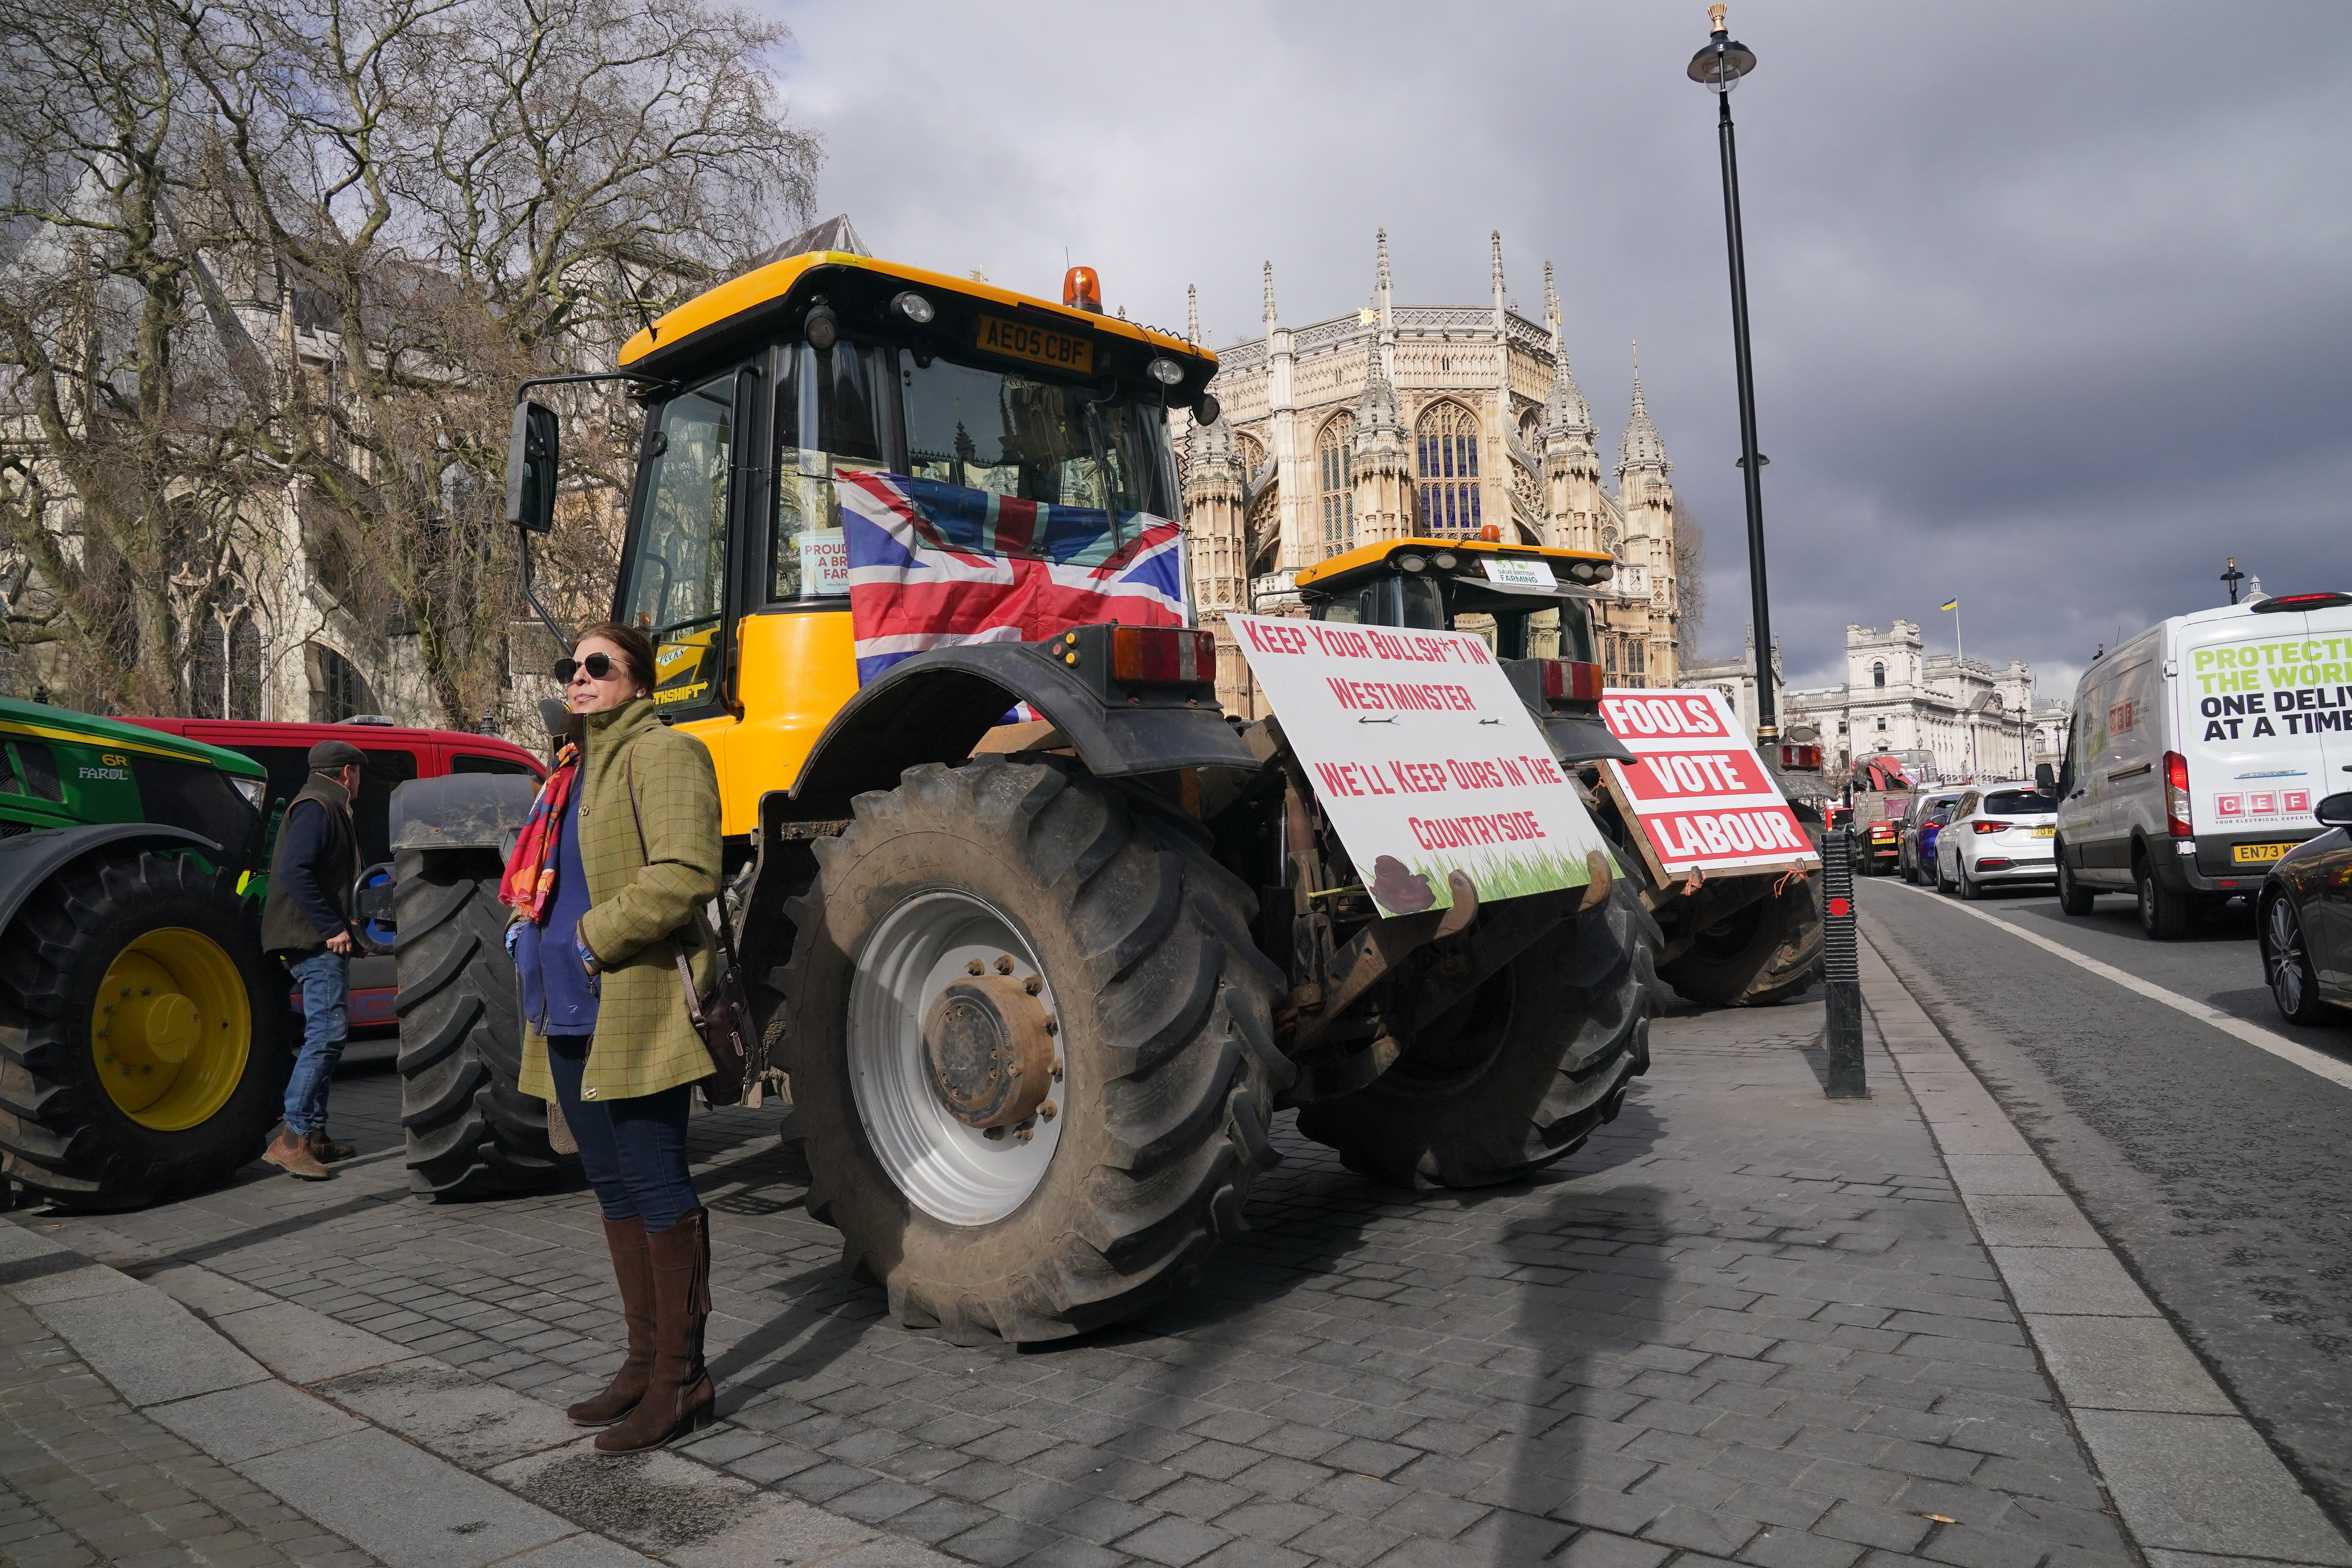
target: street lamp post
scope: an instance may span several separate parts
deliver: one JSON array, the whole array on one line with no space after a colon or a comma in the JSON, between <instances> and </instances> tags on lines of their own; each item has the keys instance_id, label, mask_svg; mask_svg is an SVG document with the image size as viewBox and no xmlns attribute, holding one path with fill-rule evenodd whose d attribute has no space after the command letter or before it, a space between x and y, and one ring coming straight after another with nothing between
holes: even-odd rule
<instances>
[{"instance_id":1,"label":"street lamp post","mask_svg":"<svg viewBox=\"0 0 2352 1568\"><path fill-rule=\"evenodd\" d=\"M1747 522L1758 686L1758 740L1766 743L1778 738L1777 711L1771 683L1771 648L1760 480L1761 461L1758 447L1734 127L1728 99L1733 86L1756 67L1755 54L1728 36L1724 4L1710 5L1711 41L1694 55L1686 70L1689 77L1717 95L1719 105L1718 135L1726 217Z\"/></svg>"}]
</instances>

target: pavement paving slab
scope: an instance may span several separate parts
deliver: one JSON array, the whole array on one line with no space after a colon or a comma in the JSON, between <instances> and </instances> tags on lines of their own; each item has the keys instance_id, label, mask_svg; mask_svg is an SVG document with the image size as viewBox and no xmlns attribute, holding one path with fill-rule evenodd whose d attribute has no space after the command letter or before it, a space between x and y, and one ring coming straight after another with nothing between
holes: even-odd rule
<instances>
[{"instance_id":1,"label":"pavement paving slab","mask_svg":"<svg viewBox=\"0 0 2352 1568\"><path fill-rule=\"evenodd\" d=\"M1052 1347L959 1346L891 1322L878 1291L843 1274L837 1236L802 1212L807 1174L790 1118L735 1109L695 1119L697 1178L714 1215L716 1311L708 1338L723 1419L689 1446L620 1464L588 1454L560 1406L602 1385L623 1341L593 1203L584 1192L454 1205L409 1198L396 1158L397 1081L381 1074L338 1080L336 1129L376 1155L315 1186L260 1175L142 1215L23 1217L34 1231L109 1261L210 1330L247 1379L178 1394L172 1418L387 1562L592 1564L656 1558L683 1565L1018 1563L1832 1563L1927 1562L2126 1568L2133 1551L1978 1226L2037 1257L2076 1243L2041 1163L1962 1074L1937 1072L1937 1124L1976 1129L1949 1164L1895 1062L1935 1073L1932 1025L1870 1038L1874 1100L1827 1101L1818 1002L1659 1019L1651 1073L1588 1146L1531 1181L1475 1192L1401 1193L1356 1177L1280 1115L1272 1133L1286 1159L1249 1197L1250 1234L1224 1248L1198 1287L1129 1324ZM348 1496L352 1475L383 1477L373 1502ZM277 1390L287 1445L264 1453ZM1965 1204L1952 1171L1984 1176Z\"/></svg>"}]
</instances>

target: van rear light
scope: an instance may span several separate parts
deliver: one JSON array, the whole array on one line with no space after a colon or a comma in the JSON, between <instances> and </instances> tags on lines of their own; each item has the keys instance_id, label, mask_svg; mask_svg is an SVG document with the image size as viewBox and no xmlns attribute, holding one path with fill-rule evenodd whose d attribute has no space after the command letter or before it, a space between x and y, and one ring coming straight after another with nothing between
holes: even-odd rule
<instances>
[{"instance_id":1,"label":"van rear light","mask_svg":"<svg viewBox=\"0 0 2352 1568\"><path fill-rule=\"evenodd\" d=\"M2315 611L2352 605L2352 595L2341 592L2319 592L2273 596L2251 605L2253 614L2269 614Z\"/></svg>"},{"instance_id":2,"label":"van rear light","mask_svg":"<svg viewBox=\"0 0 2352 1568\"><path fill-rule=\"evenodd\" d=\"M1970 826L1975 833L1984 835L2004 831L2014 826L2011 822L1986 819L1971 821Z\"/></svg>"},{"instance_id":3,"label":"van rear light","mask_svg":"<svg viewBox=\"0 0 2352 1568\"><path fill-rule=\"evenodd\" d=\"M1543 696L1549 701L1598 702L1603 692L1603 672L1600 664L1547 658L1540 661Z\"/></svg>"},{"instance_id":4,"label":"van rear light","mask_svg":"<svg viewBox=\"0 0 2352 1568\"><path fill-rule=\"evenodd\" d=\"M1780 767L1784 770L1806 770L1818 769L1822 766L1822 747L1812 745L1783 743L1779 748Z\"/></svg>"},{"instance_id":5,"label":"van rear light","mask_svg":"<svg viewBox=\"0 0 2352 1568\"><path fill-rule=\"evenodd\" d=\"M1111 633L1111 679L1125 685L1183 685L1209 683L1216 678L1215 637L1211 632L1183 628L1117 626Z\"/></svg>"},{"instance_id":6,"label":"van rear light","mask_svg":"<svg viewBox=\"0 0 2352 1568\"><path fill-rule=\"evenodd\" d=\"M2178 752L2167 752L2163 758L2166 805L2170 837L2186 839L2193 836L2190 800L2185 756Z\"/></svg>"}]
</instances>

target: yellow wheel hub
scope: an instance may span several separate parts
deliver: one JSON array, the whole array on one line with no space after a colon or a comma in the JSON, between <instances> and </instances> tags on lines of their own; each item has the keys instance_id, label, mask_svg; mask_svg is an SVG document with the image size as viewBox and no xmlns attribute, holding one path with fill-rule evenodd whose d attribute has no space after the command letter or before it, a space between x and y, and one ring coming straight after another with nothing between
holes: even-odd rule
<instances>
[{"instance_id":1,"label":"yellow wheel hub","mask_svg":"<svg viewBox=\"0 0 2352 1568\"><path fill-rule=\"evenodd\" d=\"M100 984L91 1018L90 1043L96 1073L117 1107L140 1124L156 1131L177 1131L198 1125L221 1110L243 1078L252 1040L252 1007L234 959L212 938L190 928L164 928L142 934L118 952Z\"/></svg>"}]
</instances>

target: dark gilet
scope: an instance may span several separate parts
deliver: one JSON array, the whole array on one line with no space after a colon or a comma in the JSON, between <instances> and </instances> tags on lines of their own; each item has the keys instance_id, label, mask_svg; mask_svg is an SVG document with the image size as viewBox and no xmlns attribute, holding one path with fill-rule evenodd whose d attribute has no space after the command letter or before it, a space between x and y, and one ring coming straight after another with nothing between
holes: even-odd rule
<instances>
[{"instance_id":1,"label":"dark gilet","mask_svg":"<svg viewBox=\"0 0 2352 1568\"><path fill-rule=\"evenodd\" d=\"M337 915L348 921L352 883L360 870L348 794L337 781L315 772L287 808L288 818L301 802L314 801L324 806L328 824L328 844L313 869L326 900ZM325 951L325 942L295 901L286 877L289 837L282 821L272 860L270 885L263 907L261 938L265 952L306 955Z\"/></svg>"}]
</instances>

